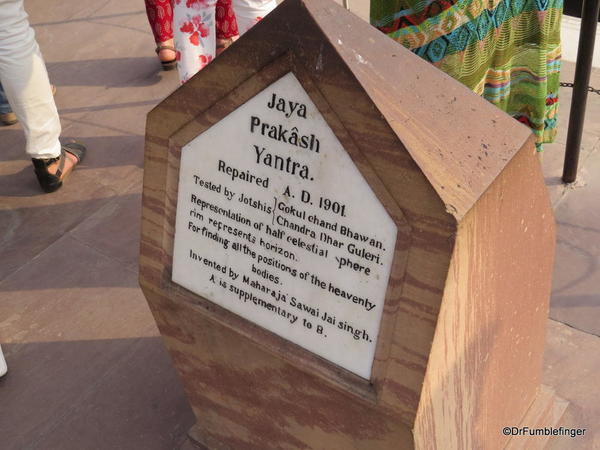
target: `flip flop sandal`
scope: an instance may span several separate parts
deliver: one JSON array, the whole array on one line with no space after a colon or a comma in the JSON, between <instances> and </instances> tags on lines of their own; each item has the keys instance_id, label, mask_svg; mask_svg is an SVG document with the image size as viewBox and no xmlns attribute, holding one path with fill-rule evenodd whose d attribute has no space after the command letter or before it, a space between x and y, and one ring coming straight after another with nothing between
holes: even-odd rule
<instances>
[{"instance_id":1,"label":"flip flop sandal","mask_svg":"<svg viewBox=\"0 0 600 450\"><path fill-rule=\"evenodd\" d=\"M164 71L168 71L172 70L176 68L177 62L176 58L168 61L159 61L161 62L162 68ZM173 46L165 45L157 45L155 51L157 55L159 54L161 50L171 50L175 52L176 52L176 50Z\"/></svg>"},{"instance_id":2,"label":"flip flop sandal","mask_svg":"<svg viewBox=\"0 0 600 450\"><path fill-rule=\"evenodd\" d=\"M62 145L61 150L61 156L54 158L42 159L32 158L36 176L41 187L47 193L53 192L59 189L67 177L84 158L86 151L86 147L81 144L73 142ZM67 158L66 152L72 155L78 160L68 171L64 171ZM59 161L58 169L55 174L50 173L47 167L57 161Z\"/></svg>"}]
</instances>

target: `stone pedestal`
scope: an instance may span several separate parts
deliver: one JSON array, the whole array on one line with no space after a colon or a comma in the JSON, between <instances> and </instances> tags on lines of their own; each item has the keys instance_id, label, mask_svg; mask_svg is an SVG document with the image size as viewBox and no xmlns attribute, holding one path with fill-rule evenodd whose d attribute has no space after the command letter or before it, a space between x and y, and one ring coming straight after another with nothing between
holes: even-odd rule
<instances>
[{"instance_id":1,"label":"stone pedestal","mask_svg":"<svg viewBox=\"0 0 600 450\"><path fill-rule=\"evenodd\" d=\"M503 434L504 426L552 426L565 407L539 384L554 251L554 222L530 130L331 1L287 0L218 58L159 105L148 116L145 158L140 283L185 386L198 421L190 435L194 442L207 448L248 449L313 448L342 449L462 448L501 448L526 442Z\"/></svg>"}]
</instances>

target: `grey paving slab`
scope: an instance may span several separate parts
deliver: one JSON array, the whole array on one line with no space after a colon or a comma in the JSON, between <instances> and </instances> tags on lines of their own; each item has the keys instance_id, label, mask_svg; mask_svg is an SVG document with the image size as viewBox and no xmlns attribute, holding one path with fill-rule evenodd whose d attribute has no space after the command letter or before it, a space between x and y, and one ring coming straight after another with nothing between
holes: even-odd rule
<instances>
[{"instance_id":1,"label":"grey paving slab","mask_svg":"<svg viewBox=\"0 0 600 450\"><path fill-rule=\"evenodd\" d=\"M568 193L568 197L560 203L555 212L557 223L557 250L551 304L551 318L567 323L578 329L600 335L600 177L600 147L586 161L582 176L586 181L585 187L573 190Z\"/></svg>"},{"instance_id":2,"label":"grey paving slab","mask_svg":"<svg viewBox=\"0 0 600 450\"><path fill-rule=\"evenodd\" d=\"M38 341L122 338L157 335L155 324L142 294L138 287L136 272L128 269L120 262L103 254L66 234L21 268L0 283L0 335L4 342L12 343Z\"/></svg>"},{"instance_id":3,"label":"grey paving slab","mask_svg":"<svg viewBox=\"0 0 600 450\"><path fill-rule=\"evenodd\" d=\"M61 7L55 7L58 5L51 5L45 0L25 0L25 6L26 10L29 15L29 22L34 25L38 33L41 28L48 25L58 25L75 21L88 15L99 8L109 0L100 0L96 2L76 1L67 1L61 2Z\"/></svg>"},{"instance_id":4,"label":"grey paving slab","mask_svg":"<svg viewBox=\"0 0 600 450\"><path fill-rule=\"evenodd\" d=\"M178 448L185 437L187 430L194 424L194 417L178 378L171 365L169 356L160 337L148 338L84 342L69 343L68 347L72 346L81 347L81 352L85 353L87 348L97 346L102 351L117 351L123 349L123 358L111 366L110 370L87 391L81 400L71 405L69 413L48 432L38 434L34 431L29 448L42 450L51 449L119 449L169 450Z\"/></svg>"},{"instance_id":5,"label":"grey paving slab","mask_svg":"<svg viewBox=\"0 0 600 450\"><path fill-rule=\"evenodd\" d=\"M565 437L558 437L551 440L548 448L554 450L587 450L600 448L600 392L598 388L598 373L600 373L600 338L574 329L568 326L549 319L547 328L546 351L544 357L544 372L542 382L554 388L558 396L566 400L570 403L561 423L563 427L580 428L587 428L584 436L575 438Z\"/></svg>"},{"instance_id":6,"label":"grey paving slab","mask_svg":"<svg viewBox=\"0 0 600 450\"><path fill-rule=\"evenodd\" d=\"M91 60L118 57L126 57L129 52L134 52L139 42L148 42L149 47L148 56L152 50L153 40L145 15L143 2L118 2L109 0L96 2L71 0L63 0L59 6L53 5L55 11L66 12L74 8L78 14L65 17L49 16L45 14L49 8L43 0L32 0L27 2L26 8L30 15L30 21L36 30L37 37L45 59L48 63ZM125 31L128 39L119 41Z\"/></svg>"},{"instance_id":7,"label":"grey paving slab","mask_svg":"<svg viewBox=\"0 0 600 450\"><path fill-rule=\"evenodd\" d=\"M160 100L179 85L176 71L166 72L162 71L154 52L149 52L149 46L144 43L134 43L130 48L130 52L111 58L101 58L76 61L59 61L52 63L47 63L48 70L51 82L57 86L56 98L60 113L96 111L111 106L118 108L130 102L135 102L143 100L145 105L150 101ZM128 39L124 31L119 29L120 39ZM155 85L157 91L141 89ZM165 83L171 84L170 88Z\"/></svg>"},{"instance_id":8,"label":"grey paving slab","mask_svg":"<svg viewBox=\"0 0 600 450\"><path fill-rule=\"evenodd\" d=\"M2 150L0 154L0 160L2 163L2 167L0 167L0 175L4 175L13 171L16 166L12 166L5 164L9 161L21 160L25 159L25 155L24 151L25 147L25 141L23 132L19 123L9 126L0 126L0 147Z\"/></svg>"},{"instance_id":9,"label":"grey paving slab","mask_svg":"<svg viewBox=\"0 0 600 450\"><path fill-rule=\"evenodd\" d=\"M3 231L0 235L0 280L14 272L55 242L63 235L111 200L115 192L108 187L91 183L84 183L83 170L75 171L61 190L52 194L43 194L39 187L29 163L19 171L0 176L0 190L3 194L0 198L0 227ZM55 257L60 258L60 252Z\"/></svg>"},{"instance_id":10,"label":"grey paving slab","mask_svg":"<svg viewBox=\"0 0 600 450\"><path fill-rule=\"evenodd\" d=\"M9 445L2 448L132 448L125 444L150 442L145 448L173 448L173 443L179 439L179 427L188 424L191 414L181 386L162 343L150 312L137 284L137 274L114 259L104 255L67 234L19 270L0 283L0 337L9 367L9 376L0 381L0 404L11 414L0 414L0 434ZM73 431L78 428L82 430L81 436Z\"/></svg>"},{"instance_id":11,"label":"grey paving slab","mask_svg":"<svg viewBox=\"0 0 600 450\"><path fill-rule=\"evenodd\" d=\"M171 366L169 357L159 337L147 338L24 343L26 356L8 353L10 367L8 375L0 381L0 395L4 412L0 418L0 428L4 450L38 449L42 450L119 449L176 449L185 436L185 431L193 424L193 416L178 378ZM3 345L9 353L13 345Z\"/></svg>"},{"instance_id":12,"label":"grey paving slab","mask_svg":"<svg viewBox=\"0 0 600 450\"><path fill-rule=\"evenodd\" d=\"M17 449L29 448L37 441L51 436L54 428L80 404L84 403L90 389L94 389L98 382L114 367L120 364L130 356L131 347L116 340L112 346L107 345L106 341L81 341L79 346L76 341L35 342L18 344L2 344L9 369L7 376L0 381L0 395L4 411L11 412L0 416L0 430L3 435L4 448Z\"/></svg>"},{"instance_id":13,"label":"grey paving slab","mask_svg":"<svg viewBox=\"0 0 600 450\"><path fill-rule=\"evenodd\" d=\"M71 234L79 241L103 254L115 259L133 270L137 270L139 254L139 234L141 219L141 180L142 172L138 171L135 175L132 187L123 194L103 207L73 230Z\"/></svg>"}]
</instances>

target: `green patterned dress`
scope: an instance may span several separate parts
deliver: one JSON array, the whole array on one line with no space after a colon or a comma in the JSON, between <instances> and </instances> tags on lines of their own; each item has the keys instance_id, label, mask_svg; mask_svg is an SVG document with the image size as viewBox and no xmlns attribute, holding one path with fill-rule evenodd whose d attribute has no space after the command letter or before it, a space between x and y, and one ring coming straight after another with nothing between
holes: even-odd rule
<instances>
[{"instance_id":1,"label":"green patterned dress","mask_svg":"<svg viewBox=\"0 0 600 450\"><path fill-rule=\"evenodd\" d=\"M445 72L531 128L537 136L538 150L544 142L552 142L556 133L560 63L560 22L564 0L371 0L371 23L392 38Z\"/></svg>"}]
</instances>

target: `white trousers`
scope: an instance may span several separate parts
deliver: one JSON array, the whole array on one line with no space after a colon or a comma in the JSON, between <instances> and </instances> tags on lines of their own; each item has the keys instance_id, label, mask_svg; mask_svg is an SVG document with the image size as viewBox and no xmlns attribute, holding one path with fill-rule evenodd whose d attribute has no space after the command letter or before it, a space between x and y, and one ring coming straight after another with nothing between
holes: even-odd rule
<instances>
[{"instance_id":1,"label":"white trousers","mask_svg":"<svg viewBox=\"0 0 600 450\"><path fill-rule=\"evenodd\" d=\"M0 80L13 110L21 123L26 135L26 151L31 158L52 158L60 155L59 137L61 130L60 122L51 89L46 68L23 5L23 0L0 0Z\"/></svg>"},{"instance_id":2,"label":"white trousers","mask_svg":"<svg viewBox=\"0 0 600 450\"><path fill-rule=\"evenodd\" d=\"M173 6L173 19L174 41L178 59L177 65L180 81L185 82L214 59L216 52L216 33L215 28L217 0L187 1L175 0ZM232 0L232 4L235 15L240 36L247 31L277 6L276 0Z\"/></svg>"}]
</instances>

